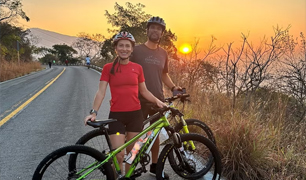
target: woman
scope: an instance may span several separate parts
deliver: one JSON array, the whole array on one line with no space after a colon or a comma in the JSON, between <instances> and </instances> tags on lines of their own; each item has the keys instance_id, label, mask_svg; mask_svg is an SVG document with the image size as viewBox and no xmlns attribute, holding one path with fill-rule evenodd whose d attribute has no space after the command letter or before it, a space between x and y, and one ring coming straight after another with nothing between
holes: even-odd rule
<instances>
[{"instance_id":1,"label":"woman","mask_svg":"<svg viewBox=\"0 0 306 180\"><path fill-rule=\"evenodd\" d=\"M109 124L109 130L110 138L113 148L117 148L124 144L126 139L127 141L131 139L140 132L142 131L143 125L143 117L140 102L138 98L138 93L139 93L150 102L154 103L159 107L167 106L154 96L147 90L141 65L128 61L135 45L135 39L129 32L121 32L115 36L113 43L117 56L113 63L106 64L103 68L100 80L99 88L94 99L93 108L90 112L90 115L85 118L85 125L88 120L94 121L96 118L97 112L104 98L107 86L109 83L111 92L111 106L109 116L109 118L116 119L118 120L116 122ZM116 156L122 170L122 166L125 152L123 151ZM130 152L133 147L133 144L126 148L126 152ZM126 164L126 173L129 168Z\"/></svg>"}]
</instances>

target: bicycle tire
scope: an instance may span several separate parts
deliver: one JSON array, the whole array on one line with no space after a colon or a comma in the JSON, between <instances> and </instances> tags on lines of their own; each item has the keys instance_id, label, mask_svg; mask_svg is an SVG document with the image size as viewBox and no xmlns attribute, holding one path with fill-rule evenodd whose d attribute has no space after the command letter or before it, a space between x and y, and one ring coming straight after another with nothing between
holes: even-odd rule
<instances>
[{"instance_id":1,"label":"bicycle tire","mask_svg":"<svg viewBox=\"0 0 306 180\"><path fill-rule=\"evenodd\" d=\"M183 160L180 161L178 159L172 161L179 161L179 162L174 165L171 165L169 159L169 155L173 155L174 151L176 153L181 152L174 144L167 144L162 150L158 159L156 172L156 176L157 180L163 180L163 174L164 168L170 178L168 179L174 179L179 180L180 178L187 179L197 179L202 177L209 172L213 170L213 180L220 179L222 168L221 159L218 150L215 145L208 139L201 135L192 133L184 134L180 135L181 137L181 141L184 142L193 141L195 145L203 154L197 155L199 154L190 154L193 152L184 147L183 155L182 152L181 154ZM185 166L182 166L182 161L185 163ZM206 159L211 159L212 156L212 162ZM202 160L202 162L197 162L198 160ZM172 168L174 172L171 171Z\"/></svg>"},{"instance_id":2,"label":"bicycle tire","mask_svg":"<svg viewBox=\"0 0 306 180\"><path fill-rule=\"evenodd\" d=\"M185 121L188 127L189 132L192 133L197 133L202 135L206 137L210 140L215 144L216 144L216 141L212 131L211 130L208 125L206 125L203 121L196 119L186 119ZM182 123L177 123L174 128L176 132L180 132L181 129L182 131L183 125ZM194 128L190 126L195 126Z\"/></svg>"},{"instance_id":3,"label":"bicycle tire","mask_svg":"<svg viewBox=\"0 0 306 180\"><path fill-rule=\"evenodd\" d=\"M76 143L76 144L85 145L91 147L100 151L101 152L105 151L104 152L106 153L110 151L109 147L105 138L105 135L103 131L99 129L95 129L91 131L82 136Z\"/></svg>"},{"instance_id":4,"label":"bicycle tire","mask_svg":"<svg viewBox=\"0 0 306 180\"><path fill-rule=\"evenodd\" d=\"M33 180L37 180L54 179L58 180L61 179L75 179L80 176L75 174L75 169L72 171L69 163L71 155L78 154L78 160L75 165L75 168L79 169L80 168L82 169L86 167L96 161L101 162L105 159L104 155L98 151L92 148L86 146L78 145L74 145L70 146L67 146L54 151L48 155L40 162L35 171L33 176ZM115 179L112 167L111 167L110 163L106 163L91 173L86 178L104 179L111 180Z\"/></svg>"}]
</instances>

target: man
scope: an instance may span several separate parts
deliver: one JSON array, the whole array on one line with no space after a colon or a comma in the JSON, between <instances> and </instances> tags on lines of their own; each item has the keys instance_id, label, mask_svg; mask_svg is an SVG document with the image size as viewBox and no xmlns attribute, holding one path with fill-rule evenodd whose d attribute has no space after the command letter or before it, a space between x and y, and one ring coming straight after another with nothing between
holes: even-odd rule
<instances>
[{"instance_id":1,"label":"man","mask_svg":"<svg viewBox=\"0 0 306 180\"><path fill-rule=\"evenodd\" d=\"M87 55L85 59L86 59L86 64L89 70L90 64L90 57Z\"/></svg>"},{"instance_id":2,"label":"man","mask_svg":"<svg viewBox=\"0 0 306 180\"><path fill-rule=\"evenodd\" d=\"M50 61L48 62L49 68L51 68L52 62Z\"/></svg>"},{"instance_id":3,"label":"man","mask_svg":"<svg viewBox=\"0 0 306 180\"><path fill-rule=\"evenodd\" d=\"M151 17L147 23L147 41L143 44L136 46L132 54L131 61L135 62L139 64L143 67L145 82L148 89L154 96L163 101L164 100L163 89L163 83L169 88L173 91L173 90L181 88L175 86L168 74L168 54L163 48L159 47L159 43L162 36L166 28L166 25L163 19L159 17ZM152 163L150 166L150 174L155 175L156 169L156 164L158 159L159 151L159 145L160 143L159 138L157 138L151 150L152 156ZM142 111L145 119L146 119L148 115L152 115L156 112L152 112L151 107L152 105L147 102L144 98L140 96L141 106ZM165 174L165 179L169 179L168 175Z\"/></svg>"}]
</instances>

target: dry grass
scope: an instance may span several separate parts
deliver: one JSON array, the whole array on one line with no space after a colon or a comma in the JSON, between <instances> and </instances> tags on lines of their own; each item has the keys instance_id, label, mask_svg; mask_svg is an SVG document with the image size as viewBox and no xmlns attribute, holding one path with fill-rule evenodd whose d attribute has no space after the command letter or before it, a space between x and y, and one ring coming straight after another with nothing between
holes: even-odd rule
<instances>
[{"instance_id":1,"label":"dry grass","mask_svg":"<svg viewBox=\"0 0 306 180\"><path fill-rule=\"evenodd\" d=\"M185 111L185 115L203 120L213 131L216 138L218 149L222 155L223 169L223 175L229 180L252 180L271 179L275 180L284 179L306 179L306 123L296 123L289 119L286 119L287 105L283 99L270 100L271 98L268 94L260 100L251 100L246 107L244 98L238 99L237 106L233 109L231 105L231 99L220 93L196 93L195 86L192 91L191 97L198 97L192 99L192 102Z\"/></svg>"},{"instance_id":2,"label":"dry grass","mask_svg":"<svg viewBox=\"0 0 306 180\"><path fill-rule=\"evenodd\" d=\"M2 60L0 64L0 80L1 82L4 81L22 76L30 73L36 71L43 69L40 62L29 62L25 63L21 62L20 65L16 62L10 62L4 61Z\"/></svg>"}]
</instances>

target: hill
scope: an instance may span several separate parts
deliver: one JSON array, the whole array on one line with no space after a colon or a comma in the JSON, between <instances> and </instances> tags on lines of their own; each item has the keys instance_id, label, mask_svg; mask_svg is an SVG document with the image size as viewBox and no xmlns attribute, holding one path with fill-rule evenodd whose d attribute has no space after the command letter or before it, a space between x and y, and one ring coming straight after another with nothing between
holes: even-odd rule
<instances>
[{"instance_id":1,"label":"hill","mask_svg":"<svg viewBox=\"0 0 306 180\"><path fill-rule=\"evenodd\" d=\"M65 44L69 46L72 46L73 42L75 42L76 41L78 37L74 36L71 36L58 33L42 29L38 28L30 28L30 35L34 40L35 44L34 45L38 47L41 47L52 48L53 45L58 44ZM34 55L34 58L37 58L36 55ZM74 49L77 50L78 52L78 49Z\"/></svg>"},{"instance_id":2,"label":"hill","mask_svg":"<svg viewBox=\"0 0 306 180\"><path fill-rule=\"evenodd\" d=\"M53 48L52 47L53 45L58 44L65 44L71 46L72 44L78 37L74 36L65 35L58 33L38 28L30 28L30 33L37 41L37 42L36 46L41 47Z\"/></svg>"}]
</instances>

